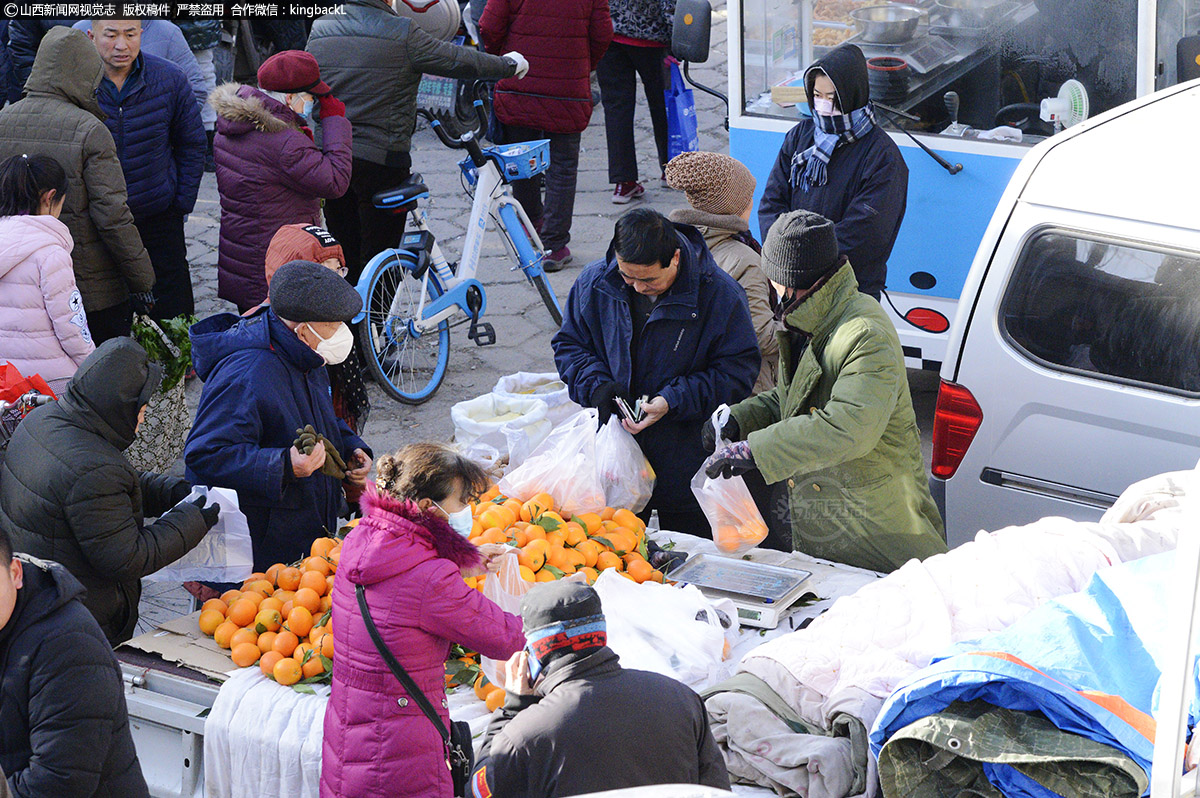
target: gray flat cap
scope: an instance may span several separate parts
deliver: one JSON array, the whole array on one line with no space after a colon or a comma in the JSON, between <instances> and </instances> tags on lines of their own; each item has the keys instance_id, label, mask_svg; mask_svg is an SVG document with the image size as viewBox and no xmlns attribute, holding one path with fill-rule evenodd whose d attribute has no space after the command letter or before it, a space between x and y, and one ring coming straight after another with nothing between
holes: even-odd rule
<instances>
[{"instance_id":1,"label":"gray flat cap","mask_svg":"<svg viewBox=\"0 0 1200 798\"><path fill-rule=\"evenodd\" d=\"M347 280L328 268L310 261L295 260L282 265L272 278L269 292L270 304L278 317L296 322L350 322L362 309L362 301L360 296Z\"/></svg>"}]
</instances>

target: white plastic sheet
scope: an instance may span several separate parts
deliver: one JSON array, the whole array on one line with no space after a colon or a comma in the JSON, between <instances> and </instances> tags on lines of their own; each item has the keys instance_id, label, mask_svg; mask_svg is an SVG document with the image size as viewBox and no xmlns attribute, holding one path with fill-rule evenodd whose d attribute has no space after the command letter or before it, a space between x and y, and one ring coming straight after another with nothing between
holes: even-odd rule
<instances>
[{"instance_id":1,"label":"white plastic sheet","mask_svg":"<svg viewBox=\"0 0 1200 798\"><path fill-rule=\"evenodd\" d=\"M247 520L239 508L237 493L231 489L196 486L184 501L190 502L201 496L207 496L207 503L219 505L221 509L218 521L197 546L172 564L146 577L150 582L183 582L190 581L241 582L253 573L253 550Z\"/></svg>"}]
</instances>

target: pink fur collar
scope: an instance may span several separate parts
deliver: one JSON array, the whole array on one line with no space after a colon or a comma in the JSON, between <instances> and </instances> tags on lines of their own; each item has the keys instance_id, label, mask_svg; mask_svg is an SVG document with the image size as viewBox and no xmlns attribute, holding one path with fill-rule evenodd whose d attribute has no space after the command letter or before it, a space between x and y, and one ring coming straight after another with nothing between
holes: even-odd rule
<instances>
[{"instance_id":1,"label":"pink fur collar","mask_svg":"<svg viewBox=\"0 0 1200 798\"><path fill-rule=\"evenodd\" d=\"M435 514L421 511L415 502L395 498L379 491L369 483L360 500L365 515L374 510L386 512L406 521L417 534L431 544L439 557L451 561L458 567L476 567L483 561L476 546L452 529L446 520Z\"/></svg>"}]
</instances>

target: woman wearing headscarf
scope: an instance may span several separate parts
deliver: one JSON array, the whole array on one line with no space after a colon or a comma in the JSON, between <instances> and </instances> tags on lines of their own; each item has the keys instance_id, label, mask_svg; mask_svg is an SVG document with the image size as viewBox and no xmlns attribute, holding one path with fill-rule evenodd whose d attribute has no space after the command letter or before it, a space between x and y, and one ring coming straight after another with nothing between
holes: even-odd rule
<instances>
[{"instance_id":1,"label":"woman wearing headscarf","mask_svg":"<svg viewBox=\"0 0 1200 798\"><path fill-rule=\"evenodd\" d=\"M759 203L758 218L763 240L776 218L787 211L810 210L834 222L839 253L849 259L861 291L879 300L886 283L887 263L906 210L908 170L896 144L876 123L870 102L867 64L861 50L856 45L842 45L812 64L803 75L811 117L802 119L785 138Z\"/></svg>"}]
</instances>

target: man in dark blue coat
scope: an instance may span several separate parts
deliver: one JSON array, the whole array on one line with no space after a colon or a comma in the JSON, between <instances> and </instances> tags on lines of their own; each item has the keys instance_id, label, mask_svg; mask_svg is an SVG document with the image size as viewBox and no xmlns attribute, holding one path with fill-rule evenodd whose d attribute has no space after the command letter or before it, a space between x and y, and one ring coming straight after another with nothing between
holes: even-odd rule
<instances>
[{"instance_id":1,"label":"man in dark blue coat","mask_svg":"<svg viewBox=\"0 0 1200 798\"><path fill-rule=\"evenodd\" d=\"M623 424L635 437L658 477L646 514L657 508L662 528L696 534L711 534L689 485L706 457L699 431L720 404L733 404L749 396L760 365L758 346L745 295L738 283L716 265L699 231L686 224L674 224L653 209L637 208L618 219L607 257L586 267L571 289L562 326L552 341L556 365L573 401L598 409L603 424L615 410L615 398L650 397L643 421Z\"/></svg>"},{"instance_id":2,"label":"man in dark blue coat","mask_svg":"<svg viewBox=\"0 0 1200 798\"><path fill-rule=\"evenodd\" d=\"M840 253L849 259L861 291L879 300L886 283L887 264L906 210L908 170L896 144L875 122L870 104L867 65L861 50L856 45L843 45L812 64L804 74L805 86L813 116L802 120L787 134L760 200L758 214L762 241L779 214L794 210L807 209L833 221Z\"/></svg>"},{"instance_id":3,"label":"man in dark blue coat","mask_svg":"<svg viewBox=\"0 0 1200 798\"><path fill-rule=\"evenodd\" d=\"M204 388L185 450L186 476L192 484L236 489L241 511L246 515L253 543L255 570L264 571L275 562L292 562L308 554L314 538L333 533L344 504L343 482L362 487L371 466L371 454L365 443L335 416L325 365L344 361L354 340L347 324L362 308L360 296L338 273L307 261L292 261L279 268L270 285L270 306L248 319L224 313L196 323L190 330L193 361ZM307 455L294 446L298 430L310 424L335 448L348 468L344 481L328 474L324 444L320 443Z\"/></svg>"},{"instance_id":4,"label":"man in dark blue coat","mask_svg":"<svg viewBox=\"0 0 1200 798\"><path fill-rule=\"evenodd\" d=\"M8 535L0 529L0 767L15 798L55 796L92 796L140 798L149 796L130 730L121 672L107 640L82 601L84 587L63 566L24 555L15 556Z\"/></svg>"},{"instance_id":5,"label":"man in dark blue coat","mask_svg":"<svg viewBox=\"0 0 1200 798\"><path fill-rule=\"evenodd\" d=\"M184 218L194 207L203 173L207 141L195 97L186 75L171 62L141 51L141 20L93 20L89 33L104 64L105 75L96 95L106 116L105 123L113 135L127 186L129 208L157 275L151 316L160 320L194 313L194 301L184 236Z\"/></svg>"}]
</instances>

